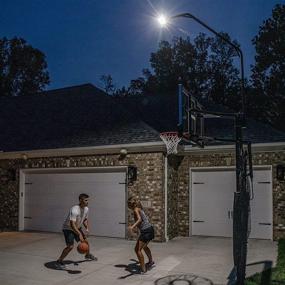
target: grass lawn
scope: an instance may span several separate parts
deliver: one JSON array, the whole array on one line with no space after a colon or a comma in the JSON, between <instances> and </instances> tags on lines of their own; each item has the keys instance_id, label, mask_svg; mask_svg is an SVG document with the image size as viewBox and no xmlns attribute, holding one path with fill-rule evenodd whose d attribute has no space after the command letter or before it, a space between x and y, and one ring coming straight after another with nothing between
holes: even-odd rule
<instances>
[{"instance_id":1,"label":"grass lawn","mask_svg":"<svg viewBox=\"0 0 285 285\"><path fill-rule=\"evenodd\" d=\"M245 284L248 285L285 285L285 239L280 239L278 243L278 253L277 264L275 268L271 268L247 278Z\"/></svg>"}]
</instances>

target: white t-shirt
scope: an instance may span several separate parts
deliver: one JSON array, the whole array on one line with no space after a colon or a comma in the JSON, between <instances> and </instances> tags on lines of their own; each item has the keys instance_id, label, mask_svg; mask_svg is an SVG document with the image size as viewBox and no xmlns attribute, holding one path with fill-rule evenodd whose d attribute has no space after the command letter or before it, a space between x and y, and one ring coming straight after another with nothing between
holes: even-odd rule
<instances>
[{"instance_id":1,"label":"white t-shirt","mask_svg":"<svg viewBox=\"0 0 285 285\"><path fill-rule=\"evenodd\" d=\"M66 218L63 224L63 229L72 230L71 226L70 225L70 221L72 221L76 222L76 225L78 229L81 227L84 221L84 220L88 218L88 211L89 211L88 207L84 207L84 209L82 209L79 205L75 205L70 209L69 213Z\"/></svg>"}]
</instances>

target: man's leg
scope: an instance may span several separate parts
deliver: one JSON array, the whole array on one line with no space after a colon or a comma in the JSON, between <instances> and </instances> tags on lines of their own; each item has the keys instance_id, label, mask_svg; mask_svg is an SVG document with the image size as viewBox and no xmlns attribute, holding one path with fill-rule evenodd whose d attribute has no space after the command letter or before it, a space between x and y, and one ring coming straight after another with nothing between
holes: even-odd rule
<instances>
[{"instance_id":1,"label":"man's leg","mask_svg":"<svg viewBox=\"0 0 285 285\"><path fill-rule=\"evenodd\" d=\"M69 253L72 249L73 249L74 245L75 234L70 230L64 230L63 232L64 234L66 245L57 261L60 263L62 263L64 259Z\"/></svg>"},{"instance_id":2,"label":"man's leg","mask_svg":"<svg viewBox=\"0 0 285 285\"><path fill-rule=\"evenodd\" d=\"M98 260L98 258L94 256L94 255L90 253L90 245L88 241L86 236L85 235L80 228L80 232L82 233L84 239L84 243L85 241L88 245L88 250L86 254L85 253L85 258L88 259L96 261Z\"/></svg>"},{"instance_id":3,"label":"man's leg","mask_svg":"<svg viewBox=\"0 0 285 285\"><path fill-rule=\"evenodd\" d=\"M69 253L73 248L75 246L71 245L67 245L63 250L61 255L60 256L57 261L61 263L62 263L64 259Z\"/></svg>"}]
</instances>

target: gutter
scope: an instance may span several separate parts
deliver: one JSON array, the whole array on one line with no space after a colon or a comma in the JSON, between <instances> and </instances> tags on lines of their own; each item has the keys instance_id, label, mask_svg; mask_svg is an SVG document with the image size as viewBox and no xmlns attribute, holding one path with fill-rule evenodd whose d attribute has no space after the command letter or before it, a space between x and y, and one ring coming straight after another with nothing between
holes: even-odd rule
<instances>
[{"instance_id":1,"label":"gutter","mask_svg":"<svg viewBox=\"0 0 285 285\"><path fill-rule=\"evenodd\" d=\"M191 153L210 152L215 152L220 151L227 152L231 152L235 151L235 145L231 144L233 145L225 145L207 146L203 147L205 148L200 148L196 146L186 145L181 147L180 150L180 154L186 155ZM258 143L252 144L252 151L255 152L263 151L267 152L284 151L285 151L285 142L278 142L274 143Z\"/></svg>"},{"instance_id":2,"label":"gutter","mask_svg":"<svg viewBox=\"0 0 285 285\"><path fill-rule=\"evenodd\" d=\"M22 159L44 157L51 157L74 156L86 155L107 154L119 154L121 149L126 149L128 153L147 152L165 152L166 150L165 144L161 141L154 142L137 143L129 144L107 145L98 146L82 147L64 148L48 149L28 150L9 152L5 152L0 149L0 159ZM235 151L235 145L225 145L207 146L203 148L198 148L200 147L189 145L184 146L179 146L179 155L185 155L195 153L215 152L220 151L227 152L231 152ZM285 142L278 142L274 143L260 143L252 144L252 152L257 152L261 151L270 152L281 151L285 151Z\"/></svg>"},{"instance_id":3,"label":"gutter","mask_svg":"<svg viewBox=\"0 0 285 285\"><path fill-rule=\"evenodd\" d=\"M148 152L165 152L166 148L164 143L161 141L159 142L153 142L137 143L129 144L107 145L98 146L82 147L64 148L48 149L28 150L9 152L5 152L0 150L0 159L22 159L44 157L51 157L74 156L86 155L107 154L120 154L120 151L123 149L127 150L127 153Z\"/></svg>"}]
</instances>

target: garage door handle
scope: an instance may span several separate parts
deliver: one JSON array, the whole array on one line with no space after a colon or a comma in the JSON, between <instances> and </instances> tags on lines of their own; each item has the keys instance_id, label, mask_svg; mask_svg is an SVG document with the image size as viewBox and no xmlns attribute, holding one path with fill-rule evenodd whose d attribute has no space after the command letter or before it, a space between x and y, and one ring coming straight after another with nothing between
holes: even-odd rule
<instances>
[{"instance_id":1,"label":"garage door handle","mask_svg":"<svg viewBox=\"0 0 285 285\"><path fill-rule=\"evenodd\" d=\"M197 220L192 221L196 223L201 223L205 221Z\"/></svg>"},{"instance_id":2,"label":"garage door handle","mask_svg":"<svg viewBox=\"0 0 285 285\"><path fill-rule=\"evenodd\" d=\"M271 223L259 223L259 225L271 225Z\"/></svg>"},{"instance_id":3,"label":"garage door handle","mask_svg":"<svg viewBox=\"0 0 285 285\"><path fill-rule=\"evenodd\" d=\"M24 216L25 219L32 219L32 217Z\"/></svg>"},{"instance_id":4,"label":"garage door handle","mask_svg":"<svg viewBox=\"0 0 285 285\"><path fill-rule=\"evenodd\" d=\"M124 224L125 225L127 223L123 222L119 222L119 224Z\"/></svg>"}]
</instances>

